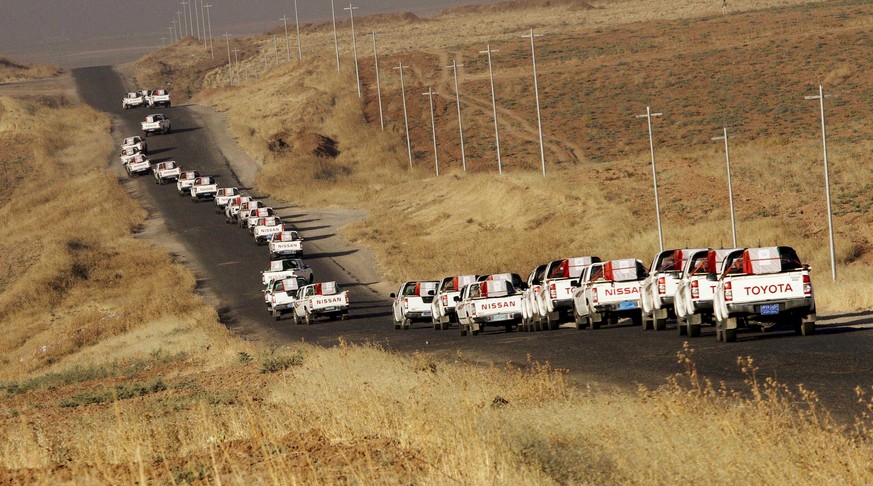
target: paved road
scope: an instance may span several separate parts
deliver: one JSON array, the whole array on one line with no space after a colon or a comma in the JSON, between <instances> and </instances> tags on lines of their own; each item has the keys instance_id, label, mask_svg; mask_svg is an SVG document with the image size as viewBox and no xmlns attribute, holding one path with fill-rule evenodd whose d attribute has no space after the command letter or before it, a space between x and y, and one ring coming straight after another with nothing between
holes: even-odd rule
<instances>
[{"instance_id":1,"label":"paved road","mask_svg":"<svg viewBox=\"0 0 873 486\"><path fill-rule=\"evenodd\" d=\"M628 324L594 331L578 331L568 328L542 333L508 333L493 331L462 339L456 330L437 332L423 325L408 331L394 331L390 319L390 303L363 283L352 281L336 260L343 252L316 251L305 256L319 280L336 280L351 292L352 318L344 322L324 322L310 327L293 325L290 321L275 322L264 310L259 271L267 266L268 256L266 248L255 246L247 232L226 224L210 204L196 204L177 195L174 185L158 186L147 176L132 182L146 205L160 211L172 236L178 239L196 259L199 281L218 296L221 320L241 334L267 329L280 340L335 345L341 336L349 342L376 342L398 351L427 351L443 356L485 362L527 364L528 356L569 370L572 377L580 381L633 386L638 383L654 386L664 383L665 377L678 371L674 358L683 341L673 327L664 332L644 331ZM737 343L727 344L716 342L712 328L700 338L691 340L699 369L705 376L737 388L744 386L736 362L738 356L753 356L760 367L760 376L773 376L785 383L801 383L819 392L824 402L843 418L856 411L853 390L856 386L873 386L873 361L869 358L873 343L873 313L856 313L820 318L819 334L805 339L789 333L741 334ZM215 149L209 133L190 109L178 106L164 111L172 118L174 133L148 138L152 161L177 160L184 168L197 169L204 175L216 175L223 185L239 185L221 153ZM119 106L124 84L110 67L79 69L73 72L83 101L120 119L122 133L115 133L117 139L139 133L139 123L148 110L123 111ZM313 243L330 235L324 235L325 225L288 203L280 211Z\"/></svg>"}]
</instances>

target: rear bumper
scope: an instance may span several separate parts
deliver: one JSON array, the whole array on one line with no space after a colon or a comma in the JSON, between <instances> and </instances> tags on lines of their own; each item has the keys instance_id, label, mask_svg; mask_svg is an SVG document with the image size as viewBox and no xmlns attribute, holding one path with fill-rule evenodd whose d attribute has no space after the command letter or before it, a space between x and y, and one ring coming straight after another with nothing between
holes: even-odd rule
<instances>
[{"instance_id":1,"label":"rear bumper","mask_svg":"<svg viewBox=\"0 0 873 486\"><path fill-rule=\"evenodd\" d=\"M749 317L758 318L766 320L771 319L778 319L782 316L789 315L803 315L815 312L815 304L813 298L799 298L773 302L767 302L735 304L729 303L726 306L731 317ZM776 304L780 307L778 314L770 315L761 315L761 305Z\"/></svg>"},{"instance_id":2,"label":"rear bumper","mask_svg":"<svg viewBox=\"0 0 873 486\"><path fill-rule=\"evenodd\" d=\"M512 313L504 313L485 316L472 317L472 321L479 324L495 324L497 323L504 324L516 322L520 322L522 317L520 312L516 312Z\"/></svg>"}]
</instances>

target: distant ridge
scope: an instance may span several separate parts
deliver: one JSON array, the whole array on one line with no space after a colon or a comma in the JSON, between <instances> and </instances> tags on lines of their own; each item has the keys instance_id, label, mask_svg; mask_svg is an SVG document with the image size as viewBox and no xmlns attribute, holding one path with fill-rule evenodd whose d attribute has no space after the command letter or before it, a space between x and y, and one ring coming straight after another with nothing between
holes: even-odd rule
<instances>
[{"instance_id":1,"label":"distant ridge","mask_svg":"<svg viewBox=\"0 0 873 486\"><path fill-rule=\"evenodd\" d=\"M524 9L545 7L568 6L575 10L588 10L597 8L585 1L581 0L510 0L495 3L475 5L468 5L453 7L443 10L441 14L446 15L476 13L488 13L501 10L514 9Z\"/></svg>"}]
</instances>

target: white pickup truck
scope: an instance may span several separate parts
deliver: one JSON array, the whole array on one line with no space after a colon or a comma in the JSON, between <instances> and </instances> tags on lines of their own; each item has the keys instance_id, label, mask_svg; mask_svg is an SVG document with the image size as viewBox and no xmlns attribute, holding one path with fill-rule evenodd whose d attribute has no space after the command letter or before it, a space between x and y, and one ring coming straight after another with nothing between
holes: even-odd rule
<instances>
[{"instance_id":1,"label":"white pickup truck","mask_svg":"<svg viewBox=\"0 0 873 486\"><path fill-rule=\"evenodd\" d=\"M160 106L170 108L171 106L170 93L165 90L154 90L149 92L149 95L147 99L149 109L150 108L154 108Z\"/></svg>"},{"instance_id":2,"label":"white pickup truck","mask_svg":"<svg viewBox=\"0 0 873 486\"><path fill-rule=\"evenodd\" d=\"M478 282L465 286L459 296L455 297L457 305L456 310L461 336L469 334L476 335L487 326L502 326L507 332L511 332L515 326L521 322L521 305L522 297L510 280L498 279Z\"/></svg>"},{"instance_id":3,"label":"white pickup truck","mask_svg":"<svg viewBox=\"0 0 873 486\"><path fill-rule=\"evenodd\" d=\"M230 187L228 188L219 188L215 195L214 199L214 203L216 207L216 212L220 213L224 212L225 209L230 200L235 198L240 195L239 189L235 187Z\"/></svg>"},{"instance_id":4,"label":"white pickup truck","mask_svg":"<svg viewBox=\"0 0 873 486\"><path fill-rule=\"evenodd\" d=\"M413 322L430 322L432 315L431 305L439 282L425 280L404 282L397 293L392 293L388 296L394 300L392 306L394 326L395 330L401 329L408 330Z\"/></svg>"},{"instance_id":5,"label":"white pickup truck","mask_svg":"<svg viewBox=\"0 0 873 486\"><path fill-rule=\"evenodd\" d=\"M164 162L161 162L155 165L153 172L156 184L163 184L169 180L177 180L181 173L181 168L177 165L175 161L168 161Z\"/></svg>"},{"instance_id":6,"label":"white pickup truck","mask_svg":"<svg viewBox=\"0 0 873 486\"><path fill-rule=\"evenodd\" d=\"M147 143L143 137L138 136L126 137L122 142L121 145L122 150L128 149L134 147L144 154L148 153L147 152Z\"/></svg>"},{"instance_id":7,"label":"white pickup truck","mask_svg":"<svg viewBox=\"0 0 873 486\"><path fill-rule=\"evenodd\" d=\"M140 107L144 106L145 101L143 97L140 93L134 92L130 92L125 95L122 100L122 105L123 109L128 109Z\"/></svg>"},{"instance_id":8,"label":"white pickup truck","mask_svg":"<svg viewBox=\"0 0 873 486\"><path fill-rule=\"evenodd\" d=\"M798 334L806 336L814 334L816 326L816 310L809 266L801 263L795 251L789 247L751 248L730 253L723 262L713 304L716 322L716 335L719 341L732 342L736 340L738 328L767 330L779 327L790 327Z\"/></svg>"},{"instance_id":9,"label":"white pickup truck","mask_svg":"<svg viewBox=\"0 0 873 486\"><path fill-rule=\"evenodd\" d=\"M309 283L301 277L292 277L284 279L277 279L270 283L264 292L267 309L276 320L280 320L286 314L293 312L294 303L296 296L298 290Z\"/></svg>"},{"instance_id":10,"label":"white pickup truck","mask_svg":"<svg viewBox=\"0 0 873 486\"><path fill-rule=\"evenodd\" d=\"M300 258L303 253L303 238L299 235L297 231L285 230L274 234L269 240L268 246L271 258L287 257Z\"/></svg>"},{"instance_id":11,"label":"white pickup truck","mask_svg":"<svg viewBox=\"0 0 873 486\"><path fill-rule=\"evenodd\" d=\"M230 208L230 222L235 222L241 227L248 227L248 218L250 217L252 210L266 208L262 201L256 201L251 198L247 198L247 200L242 202L239 206Z\"/></svg>"},{"instance_id":12,"label":"white pickup truck","mask_svg":"<svg viewBox=\"0 0 873 486\"><path fill-rule=\"evenodd\" d=\"M620 318L629 317L638 326L640 322L640 294L641 284L647 274L643 261L634 259L610 260L604 263L595 263L587 267L580 278L573 295L573 312L577 329L598 329L603 323L616 324Z\"/></svg>"},{"instance_id":13,"label":"white pickup truck","mask_svg":"<svg viewBox=\"0 0 873 486\"><path fill-rule=\"evenodd\" d=\"M177 179L176 183L178 192L180 197L185 196L190 194L190 189L194 182L194 180L200 177L199 171L189 171L181 172Z\"/></svg>"},{"instance_id":14,"label":"white pickup truck","mask_svg":"<svg viewBox=\"0 0 873 486\"><path fill-rule=\"evenodd\" d=\"M641 303L642 325L644 329L666 330L667 320L674 311L673 306L674 295L680 278L684 262L690 254L700 251L709 251L705 248L700 249L677 249L662 251L656 255L650 268L648 276L642 284Z\"/></svg>"},{"instance_id":15,"label":"white pickup truck","mask_svg":"<svg viewBox=\"0 0 873 486\"><path fill-rule=\"evenodd\" d=\"M136 145L122 148L120 155L120 161L122 165L126 165L132 158L137 157L144 157L145 153L138 147Z\"/></svg>"},{"instance_id":16,"label":"white pickup truck","mask_svg":"<svg viewBox=\"0 0 873 486\"><path fill-rule=\"evenodd\" d=\"M162 114L155 114L153 115L148 115L141 124L141 128L147 138L151 134L161 133L162 134L171 133L171 123L168 117Z\"/></svg>"},{"instance_id":17,"label":"white pickup truck","mask_svg":"<svg viewBox=\"0 0 873 486\"><path fill-rule=\"evenodd\" d=\"M146 173L151 170L151 163L144 155L138 154L129 159L127 163L124 165L127 172L130 177L138 176Z\"/></svg>"},{"instance_id":18,"label":"white pickup truck","mask_svg":"<svg viewBox=\"0 0 873 486\"><path fill-rule=\"evenodd\" d=\"M191 187L189 191L193 201L198 202L210 199L214 197L218 190L217 181L212 177L205 176L203 177L198 177L193 180Z\"/></svg>"},{"instance_id":19,"label":"white pickup truck","mask_svg":"<svg viewBox=\"0 0 873 486\"><path fill-rule=\"evenodd\" d=\"M242 208L238 216L238 223L241 228L245 228L247 231L252 232L259 219L264 217L275 216L275 213L272 208L263 207L263 204L256 204L250 203L247 208Z\"/></svg>"},{"instance_id":20,"label":"white pickup truck","mask_svg":"<svg viewBox=\"0 0 873 486\"><path fill-rule=\"evenodd\" d=\"M541 264L532 270L527 279L527 286L522 293L522 322L518 328L521 331L525 331L529 332L542 330L542 321L539 315L537 300L537 296L541 291L546 269L549 264Z\"/></svg>"},{"instance_id":21,"label":"white pickup truck","mask_svg":"<svg viewBox=\"0 0 873 486\"><path fill-rule=\"evenodd\" d=\"M304 322L309 326L318 316L326 316L332 320L338 317L344 320L348 319L350 301L348 291L340 292L336 282L324 282L320 283L307 285L299 290L294 305L294 318L296 325Z\"/></svg>"},{"instance_id":22,"label":"white pickup truck","mask_svg":"<svg viewBox=\"0 0 873 486\"><path fill-rule=\"evenodd\" d=\"M225 215L226 223L231 224L235 222L240 210L240 208L246 205L254 199L249 196L239 196L230 199L225 207Z\"/></svg>"},{"instance_id":23,"label":"white pickup truck","mask_svg":"<svg viewBox=\"0 0 873 486\"><path fill-rule=\"evenodd\" d=\"M311 283L314 279L313 271L303 260L297 259L283 259L270 261L270 265L268 269L261 272L263 285L267 286L271 281L293 277L300 277Z\"/></svg>"},{"instance_id":24,"label":"white pickup truck","mask_svg":"<svg viewBox=\"0 0 873 486\"><path fill-rule=\"evenodd\" d=\"M460 295L460 291L464 286L477 281L478 275L463 275L446 277L442 279L435 293L434 298L431 304L432 318L432 323L435 330L447 330L452 324L457 322L456 305L455 297Z\"/></svg>"},{"instance_id":25,"label":"white pickup truck","mask_svg":"<svg viewBox=\"0 0 873 486\"><path fill-rule=\"evenodd\" d=\"M726 256L733 252L743 250L740 248L733 249L697 250L689 253L684 262L680 280L677 285L674 297L673 306L677 321L677 326L680 336L699 337L702 324L713 322L713 301L717 284L715 277Z\"/></svg>"},{"instance_id":26,"label":"white pickup truck","mask_svg":"<svg viewBox=\"0 0 873 486\"><path fill-rule=\"evenodd\" d=\"M272 235L282 232L284 230L284 226L281 220L278 216L269 216L260 218L257 220L252 230L252 234L257 245L261 245L267 243Z\"/></svg>"},{"instance_id":27,"label":"white pickup truck","mask_svg":"<svg viewBox=\"0 0 873 486\"><path fill-rule=\"evenodd\" d=\"M573 289L571 282L579 278L586 267L602 260L595 256L586 256L553 261L548 264L539 294L536 295L537 305L536 310L542 323L542 329L553 330L558 328L562 320L568 320L572 317L573 303Z\"/></svg>"}]
</instances>

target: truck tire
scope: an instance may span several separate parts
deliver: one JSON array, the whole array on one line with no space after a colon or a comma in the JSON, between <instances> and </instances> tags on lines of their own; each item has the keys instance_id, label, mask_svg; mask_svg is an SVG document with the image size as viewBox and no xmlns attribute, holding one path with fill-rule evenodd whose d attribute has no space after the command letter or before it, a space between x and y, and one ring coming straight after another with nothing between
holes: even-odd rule
<instances>
[{"instance_id":1,"label":"truck tire","mask_svg":"<svg viewBox=\"0 0 873 486\"><path fill-rule=\"evenodd\" d=\"M509 333L513 331L513 325L511 324L507 324L504 326L505 332Z\"/></svg>"},{"instance_id":2,"label":"truck tire","mask_svg":"<svg viewBox=\"0 0 873 486\"><path fill-rule=\"evenodd\" d=\"M310 313L307 312L304 316L304 320L306 324L308 326L313 324L313 320L314 320Z\"/></svg>"},{"instance_id":3,"label":"truck tire","mask_svg":"<svg viewBox=\"0 0 873 486\"><path fill-rule=\"evenodd\" d=\"M340 319L344 321L349 319L349 314L347 311L342 313Z\"/></svg>"},{"instance_id":4,"label":"truck tire","mask_svg":"<svg viewBox=\"0 0 873 486\"><path fill-rule=\"evenodd\" d=\"M689 334L688 330L690 326L690 325L687 324L687 320L685 319L677 318L677 326L678 334L681 336L686 336Z\"/></svg>"},{"instance_id":5,"label":"truck tire","mask_svg":"<svg viewBox=\"0 0 873 486\"><path fill-rule=\"evenodd\" d=\"M440 322L437 320L433 320L432 318L432 326L434 330L442 330L441 327Z\"/></svg>"},{"instance_id":6,"label":"truck tire","mask_svg":"<svg viewBox=\"0 0 873 486\"><path fill-rule=\"evenodd\" d=\"M666 328L667 323L667 319L665 318L655 318L657 319L653 319L653 326L654 330L658 331L665 330Z\"/></svg>"},{"instance_id":7,"label":"truck tire","mask_svg":"<svg viewBox=\"0 0 873 486\"><path fill-rule=\"evenodd\" d=\"M632 325L636 326L640 326L642 323L642 313L638 314L631 315L630 320L631 318Z\"/></svg>"},{"instance_id":8,"label":"truck tire","mask_svg":"<svg viewBox=\"0 0 873 486\"><path fill-rule=\"evenodd\" d=\"M300 320L298 315L297 315L296 311L294 311L293 316L294 323L295 325L299 325L301 324L301 320Z\"/></svg>"},{"instance_id":9,"label":"truck tire","mask_svg":"<svg viewBox=\"0 0 873 486\"><path fill-rule=\"evenodd\" d=\"M654 329L654 324L651 316L641 308L640 313L640 318L641 324L644 330L650 330Z\"/></svg>"},{"instance_id":10,"label":"truck tire","mask_svg":"<svg viewBox=\"0 0 873 486\"><path fill-rule=\"evenodd\" d=\"M410 330L411 326L411 320L407 318L404 318L402 321L402 328L405 330Z\"/></svg>"},{"instance_id":11,"label":"truck tire","mask_svg":"<svg viewBox=\"0 0 873 486\"><path fill-rule=\"evenodd\" d=\"M546 316L546 323L545 330L556 330L560 327L560 323L559 319L552 319L551 314L552 313L547 313Z\"/></svg>"},{"instance_id":12,"label":"truck tire","mask_svg":"<svg viewBox=\"0 0 873 486\"><path fill-rule=\"evenodd\" d=\"M737 330L735 329L725 329L724 328L723 333L724 342L728 343L729 342L735 342L737 337Z\"/></svg>"},{"instance_id":13,"label":"truck tire","mask_svg":"<svg viewBox=\"0 0 873 486\"><path fill-rule=\"evenodd\" d=\"M588 320L588 326L589 330L596 330L600 328L601 321L599 320L594 320L595 314L589 313Z\"/></svg>"},{"instance_id":14,"label":"truck tire","mask_svg":"<svg viewBox=\"0 0 873 486\"><path fill-rule=\"evenodd\" d=\"M815 334L816 326L815 322L808 322L806 321L801 324L801 334L804 336L811 336Z\"/></svg>"},{"instance_id":15,"label":"truck tire","mask_svg":"<svg viewBox=\"0 0 873 486\"><path fill-rule=\"evenodd\" d=\"M584 327L584 322L582 316L579 315L574 308L573 315L574 313L574 318L575 326L577 330L582 330Z\"/></svg>"},{"instance_id":16,"label":"truck tire","mask_svg":"<svg viewBox=\"0 0 873 486\"><path fill-rule=\"evenodd\" d=\"M700 337L701 333L701 325L699 324L692 324L688 325L687 333L689 337Z\"/></svg>"}]
</instances>

